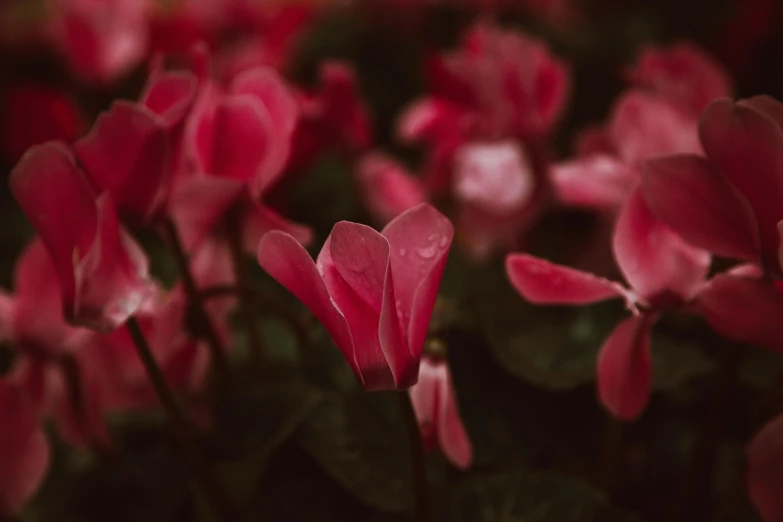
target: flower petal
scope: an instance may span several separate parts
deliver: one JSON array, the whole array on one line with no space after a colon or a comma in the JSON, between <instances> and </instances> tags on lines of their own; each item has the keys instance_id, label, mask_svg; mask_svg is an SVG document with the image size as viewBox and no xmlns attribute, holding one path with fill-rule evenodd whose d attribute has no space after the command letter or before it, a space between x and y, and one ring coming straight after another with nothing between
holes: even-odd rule
<instances>
[{"instance_id":1,"label":"flower petal","mask_svg":"<svg viewBox=\"0 0 783 522\"><path fill-rule=\"evenodd\" d=\"M442 276L445 268L454 233L453 227L450 221L429 204L423 204L406 211L391 222L380 232L389 240L391 268L394 278L394 288L402 327L406 337L411 356L416 360L420 358L428 330Z\"/></svg>"},{"instance_id":2,"label":"flower petal","mask_svg":"<svg viewBox=\"0 0 783 522\"><path fill-rule=\"evenodd\" d=\"M752 208L757 219L764 267L770 269L777 265L778 236L776 226L783 216L783 131L772 118L752 108L723 99L712 103L703 115L700 127L700 134L706 153L720 171L745 197Z\"/></svg>"},{"instance_id":3,"label":"flower petal","mask_svg":"<svg viewBox=\"0 0 783 522\"><path fill-rule=\"evenodd\" d=\"M758 230L752 210L747 202L707 160L695 156L677 155L647 161L643 168L642 175L644 193L651 210L662 221L695 246L703 248L718 255L757 262L759 253Z\"/></svg>"},{"instance_id":4,"label":"flower petal","mask_svg":"<svg viewBox=\"0 0 783 522\"><path fill-rule=\"evenodd\" d=\"M614 417L624 420L634 420L643 412L649 400L651 385L650 324L652 319L648 316L641 315L628 318L619 324L602 346L597 362L598 382L598 394L602 404Z\"/></svg>"},{"instance_id":5,"label":"flower petal","mask_svg":"<svg viewBox=\"0 0 783 522\"><path fill-rule=\"evenodd\" d=\"M291 236L279 231L271 231L263 237L258 246L257 259L262 268L303 303L323 325L336 345L342 352L359 379L363 382L362 374L354 354L354 340L346 318L341 310L336 307L321 275L306 250Z\"/></svg>"},{"instance_id":6,"label":"flower petal","mask_svg":"<svg viewBox=\"0 0 783 522\"><path fill-rule=\"evenodd\" d=\"M97 187L110 193L120 209L146 221L163 204L169 190L171 173L168 143L166 130L154 114L142 106L120 100L113 104L110 110L99 116L91 132L74 145L75 154L83 166L86 174Z\"/></svg>"},{"instance_id":7,"label":"flower petal","mask_svg":"<svg viewBox=\"0 0 783 522\"><path fill-rule=\"evenodd\" d=\"M710 266L711 256L707 251L691 246L653 215L644 199L641 190L637 189L629 197L622 209L617 221L613 238L613 251L620 269L633 290L641 297L656 306L656 301L667 300L673 297L678 300L687 301L696 294L704 283Z\"/></svg>"},{"instance_id":8,"label":"flower petal","mask_svg":"<svg viewBox=\"0 0 783 522\"><path fill-rule=\"evenodd\" d=\"M626 292L619 284L597 276L571 268L554 264L542 259L525 254L509 254L506 259L506 273L515 289L528 301L538 304L585 304L625 296Z\"/></svg>"},{"instance_id":9,"label":"flower petal","mask_svg":"<svg viewBox=\"0 0 783 522\"><path fill-rule=\"evenodd\" d=\"M0 416L4 428L0 432L0 460L3 464L0 468L0 515L16 515L39 487L45 476L49 464L50 454L49 445L44 432L40 425L34 408L23 394L21 389L7 380L0 380Z\"/></svg>"},{"instance_id":10,"label":"flower petal","mask_svg":"<svg viewBox=\"0 0 783 522\"><path fill-rule=\"evenodd\" d=\"M437 383L438 388L437 399L438 410L436 414L437 422L437 433L440 447L450 462L460 469L465 469L471 466L473 456L472 447L459 413L456 394L452 382L451 373L446 362L440 362L442 368L439 372ZM428 363L426 359L424 364Z\"/></svg>"},{"instance_id":11,"label":"flower petal","mask_svg":"<svg viewBox=\"0 0 783 522\"><path fill-rule=\"evenodd\" d=\"M763 279L740 277L722 274L713 278L699 295L693 308L704 317L716 332L732 340L751 344L774 351L783 352L783 325L780 319L783 315L783 293L770 282Z\"/></svg>"},{"instance_id":12,"label":"flower petal","mask_svg":"<svg viewBox=\"0 0 783 522\"><path fill-rule=\"evenodd\" d=\"M384 154L375 152L368 154L361 158L357 167L357 178L365 205L370 213L382 224L386 224L403 212L427 200L427 194L420 180L408 173L402 165Z\"/></svg>"},{"instance_id":13,"label":"flower petal","mask_svg":"<svg viewBox=\"0 0 783 522\"><path fill-rule=\"evenodd\" d=\"M549 178L558 200L565 205L601 209L613 209L619 207L626 198L639 177L638 172L609 154L594 154L589 156L555 164L550 169Z\"/></svg>"},{"instance_id":14,"label":"flower petal","mask_svg":"<svg viewBox=\"0 0 783 522\"><path fill-rule=\"evenodd\" d=\"M174 127L184 120L195 100L198 84L198 79L191 71L154 72L150 78L140 99L140 103L161 117L168 129Z\"/></svg>"},{"instance_id":15,"label":"flower petal","mask_svg":"<svg viewBox=\"0 0 783 522\"><path fill-rule=\"evenodd\" d=\"M244 215L243 230L243 241L245 248L248 252L252 252L256 250L260 239L268 232L272 230L280 230L290 235L303 245L307 246L312 241L313 233L312 229L308 226L293 222L286 219L270 207L263 204L254 203L250 203L250 210Z\"/></svg>"},{"instance_id":16,"label":"flower petal","mask_svg":"<svg viewBox=\"0 0 783 522\"><path fill-rule=\"evenodd\" d=\"M756 436L748 447L748 465L747 484L749 496L762 518L766 522L777 522L783 519L783 498L780 494L780 485L783 481L783 415L780 415L765 426Z\"/></svg>"}]
</instances>

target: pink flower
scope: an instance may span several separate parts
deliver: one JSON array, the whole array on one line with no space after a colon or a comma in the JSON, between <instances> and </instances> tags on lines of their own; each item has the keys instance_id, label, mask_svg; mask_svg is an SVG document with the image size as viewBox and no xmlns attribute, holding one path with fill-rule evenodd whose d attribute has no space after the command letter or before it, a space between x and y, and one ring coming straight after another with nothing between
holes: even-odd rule
<instances>
[{"instance_id":1,"label":"pink flower","mask_svg":"<svg viewBox=\"0 0 783 522\"><path fill-rule=\"evenodd\" d=\"M708 159L690 155L679 155L651 160L643 171L644 192L653 212L688 241L715 254L752 262L771 273L781 274L779 257L780 239L778 224L783 217L783 104L765 95L734 103L726 98L713 102L704 114L699 128L701 141Z\"/></svg>"},{"instance_id":2,"label":"pink flower","mask_svg":"<svg viewBox=\"0 0 783 522\"><path fill-rule=\"evenodd\" d=\"M391 158L381 153L374 152L366 155L359 161L357 168L357 180L362 197L370 214L382 225L387 223L405 211L427 201L426 192L418 179L406 171L404 167Z\"/></svg>"},{"instance_id":3,"label":"pink flower","mask_svg":"<svg viewBox=\"0 0 783 522\"><path fill-rule=\"evenodd\" d=\"M257 68L241 73L225 89L211 81L204 81L189 121L185 145L185 153L196 174L227 178L248 183L251 195L256 198L279 177L288 158L291 142L298 118L298 108L295 100L285 84L275 71L265 68Z\"/></svg>"},{"instance_id":4,"label":"pink flower","mask_svg":"<svg viewBox=\"0 0 783 522\"><path fill-rule=\"evenodd\" d=\"M66 94L47 87L30 84L20 84L4 90L2 96L0 127L0 149L5 157L12 162L18 161L27 149L35 145L51 140L73 141L80 135L83 125L82 115L74 103Z\"/></svg>"},{"instance_id":5,"label":"pink flower","mask_svg":"<svg viewBox=\"0 0 783 522\"><path fill-rule=\"evenodd\" d=\"M541 206L536 204L541 198L542 181L537 180L530 160L522 148L514 141L490 143L473 142L462 147L456 155L454 172L452 178L452 193L457 205L457 225L468 251L476 259L486 259L499 244L512 249L521 231L532 223L532 218Z\"/></svg>"},{"instance_id":6,"label":"pink flower","mask_svg":"<svg viewBox=\"0 0 783 522\"><path fill-rule=\"evenodd\" d=\"M52 36L59 50L65 57L72 70L81 78L87 81L102 83L111 82L126 74L143 60L148 50L148 30L145 0L56 0L51 30Z\"/></svg>"},{"instance_id":7,"label":"pink flower","mask_svg":"<svg viewBox=\"0 0 783 522\"><path fill-rule=\"evenodd\" d=\"M276 231L268 233L261 241L258 248L258 262L267 272L305 304L325 327L353 370L362 386L367 390L405 389L416 383L424 342L453 235L452 224L431 206L424 204L405 212L392 221L379 233L367 226L349 222L337 222L314 264L302 246L289 235Z\"/></svg>"},{"instance_id":8,"label":"pink flower","mask_svg":"<svg viewBox=\"0 0 783 522\"><path fill-rule=\"evenodd\" d=\"M473 458L471 444L460 417L450 372L446 362L424 357L421 362L418 382L408 390L420 428L425 447L429 449L439 447L454 466L463 469L470 467Z\"/></svg>"},{"instance_id":9,"label":"pink flower","mask_svg":"<svg viewBox=\"0 0 783 522\"><path fill-rule=\"evenodd\" d=\"M626 74L633 84L650 90L683 109L697 115L703 111L712 100L732 94L732 87L729 75L718 62L701 50L688 43L679 43L666 47L649 47L642 51L635 64Z\"/></svg>"},{"instance_id":10,"label":"pink flower","mask_svg":"<svg viewBox=\"0 0 783 522\"><path fill-rule=\"evenodd\" d=\"M638 189L628 198L618 218L613 239L615 258L630 287L626 289L619 284L581 271L553 264L526 254L512 254L507 257L506 268L509 279L520 294L533 303L550 304L586 304L613 298L624 298L635 315L620 323L603 345L598 359L598 381L599 397L606 408L615 416L622 419L634 419L643 412L649 398L650 378L649 331L659 312L689 304L704 287L711 256L702 250L692 247L654 217L645 203L641 193Z\"/></svg>"},{"instance_id":11,"label":"pink flower","mask_svg":"<svg viewBox=\"0 0 783 522\"><path fill-rule=\"evenodd\" d=\"M0 380L0 422L4 428L0 432L0 460L3 464L0 468L0 515L11 516L18 514L42 483L49 465L50 453L49 445L34 408L19 386L5 378Z\"/></svg>"},{"instance_id":12,"label":"pink flower","mask_svg":"<svg viewBox=\"0 0 783 522\"><path fill-rule=\"evenodd\" d=\"M778 522L783 519L783 500L780 494L780 485L783 481L783 446L781 442L783 438L783 414L770 422L758 433L748 448L748 463L747 484L749 496L764 522Z\"/></svg>"},{"instance_id":13,"label":"pink flower","mask_svg":"<svg viewBox=\"0 0 783 522\"><path fill-rule=\"evenodd\" d=\"M602 209L618 208L640 180L639 168L646 159L661 155L683 152L702 153L698 138L696 117L669 102L661 96L637 90L629 90L616 101L608 126L603 130L589 129L588 142L581 142L580 147L590 152L582 156L553 165L549 177L558 198L563 204Z\"/></svg>"},{"instance_id":14,"label":"pink flower","mask_svg":"<svg viewBox=\"0 0 783 522\"><path fill-rule=\"evenodd\" d=\"M136 311L149 295L148 264L144 253L131 237L120 228L113 202L106 194L95 197L88 183L76 165L70 152L61 144L50 142L29 150L12 172L10 180L11 189L18 203L39 234L48 252L59 279L64 315L69 322L102 331L114 330Z\"/></svg>"}]
</instances>

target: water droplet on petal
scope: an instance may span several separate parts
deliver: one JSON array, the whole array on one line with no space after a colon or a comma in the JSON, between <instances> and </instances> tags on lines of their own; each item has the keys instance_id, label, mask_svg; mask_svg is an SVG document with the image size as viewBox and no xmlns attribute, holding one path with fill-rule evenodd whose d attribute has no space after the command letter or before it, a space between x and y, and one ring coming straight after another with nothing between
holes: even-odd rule
<instances>
[{"instance_id":1,"label":"water droplet on petal","mask_svg":"<svg viewBox=\"0 0 783 522\"><path fill-rule=\"evenodd\" d=\"M436 248L433 246L429 246L431 247L417 248L416 251L419 256L424 259L430 259L434 257L436 253Z\"/></svg>"},{"instance_id":2,"label":"water droplet on petal","mask_svg":"<svg viewBox=\"0 0 783 522\"><path fill-rule=\"evenodd\" d=\"M403 248L402 247L399 251L399 255L402 257L405 257L407 253L407 249Z\"/></svg>"},{"instance_id":3,"label":"water droplet on petal","mask_svg":"<svg viewBox=\"0 0 783 522\"><path fill-rule=\"evenodd\" d=\"M439 242L439 246L442 248L445 248L448 242L448 240L446 236L442 236Z\"/></svg>"}]
</instances>

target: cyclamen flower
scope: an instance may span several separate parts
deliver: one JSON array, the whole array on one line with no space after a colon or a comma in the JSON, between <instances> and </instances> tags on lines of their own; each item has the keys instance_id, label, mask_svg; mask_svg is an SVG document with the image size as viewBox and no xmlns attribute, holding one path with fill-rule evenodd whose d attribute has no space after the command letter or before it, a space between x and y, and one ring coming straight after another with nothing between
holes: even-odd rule
<instances>
[{"instance_id":1,"label":"cyclamen flower","mask_svg":"<svg viewBox=\"0 0 783 522\"><path fill-rule=\"evenodd\" d=\"M360 159L357 168L357 181L363 199L368 210L378 223L384 225L405 211L427 201L427 194L419 179L407 172L404 167L391 158L381 153L375 152L366 155Z\"/></svg>"},{"instance_id":2,"label":"cyclamen flower","mask_svg":"<svg viewBox=\"0 0 783 522\"><path fill-rule=\"evenodd\" d=\"M54 4L51 31L52 38L74 72L81 78L88 81L102 83L112 82L128 72L142 61L147 54L149 41L147 17L147 2L143 0L56 0Z\"/></svg>"},{"instance_id":3,"label":"cyclamen flower","mask_svg":"<svg viewBox=\"0 0 783 522\"><path fill-rule=\"evenodd\" d=\"M617 221L613 241L614 258L631 288L625 288L618 283L570 268L553 264L526 254L512 254L507 257L506 268L509 279L520 294L533 303L586 304L613 298L624 298L635 315L619 324L603 345L598 360L598 390L601 401L611 414L622 419L634 419L643 412L649 398L651 377L649 345L650 328L661 311L688 305L704 287L710 263L709 254L688 244L652 215L638 189L627 200Z\"/></svg>"},{"instance_id":4,"label":"cyclamen flower","mask_svg":"<svg viewBox=\"0 0 783 522\"><path fill-rule=\"evenodd\" d=\"M64 314L67 321L101 331L109 331L124 323L144 302L150 294L147 259L142 250L128 234L120 228L114 205L107 193L96 197L67 148L57 143L51 142L31 148L13 171L10 178L11 189L18 203L39 234L48 252L59 279Z\"/></svg>"},{"instance_id":5,"label":"cyclamen flower","mask_svg":"<svg viewBox=\"0 0 783 522\"><path fill-rule=\"evenodd\" d=\"M276 231L266 234L258 246L258 262L267 272L306 305L325 327L353 370L365 390L406 389L417 382L422 351L453 235L452 224L431 206L424 204L408 210L392 221L379 233L367 226L344 221L336 224L314 263L301 245L289 235Z\"/></svg>"},{"instance_id":6,"label":"cyclamen flower","mask_svg":"<svg viewBox=\"0 0 783 522\"><path fill-rule=\"evenodd\" d=\"M644 167L643 182L645 195L654 213L691 243L719 255L748 261L773 274L781 274L779 224L783 219L783 104L767 96L760 96L736 102L724 99L713 102L704 114L699 127L700 137L707 159L691 155L678 155L652 160Z\"/></svg>"},{"instance_id":7,"label":"cyclamen flower","mask_svg":"<svg viewBox=\"0 0 783 522\"><path fill-rule=\"evenodd\" d=\"M3 464L0 468L0 516L16 516L39 487L45 477L50 458L50 449L45 433L29 400L20 387L4 377L0 383L0 460Z\"/></svg>"},{"instance_id":8,"label":"cyclamen flower","mask_svg":"<svg viewBox=\"0 0 783 522\"><path fill-rule=\"evenodd\" d=\"M436 360L425 356L421 362L418 382L408 390L426 449L440 448L452 464L461 469L467 469L472 463L472 448L460 416L457 404L450 371L446 362L442 360Z\"/></svg>"}]
</instances>

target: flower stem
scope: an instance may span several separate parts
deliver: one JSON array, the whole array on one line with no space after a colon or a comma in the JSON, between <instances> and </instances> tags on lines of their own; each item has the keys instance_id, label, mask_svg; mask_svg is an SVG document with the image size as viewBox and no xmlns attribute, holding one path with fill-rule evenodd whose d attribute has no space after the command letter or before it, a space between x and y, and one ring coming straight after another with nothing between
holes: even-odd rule
<instances>
[{"instance_id":1,"label":"flower stem","mask_svg":"<svg viewBox=\"0 0 783 522\"><path fill-rule=\"evenodd\" d=\"M398 397L403 417L408 433L410 447L413 484L414 510L414 522L426 522L428 518L428 486L425 455L423 443L418 423L408 391L398 392Z\"/></svg>"},{"instance_id":2,"label":"flower stem","mask_svg":"<svg viewBox=\"0 0 783 522\"><path fill-rule=\"evenodd\" d=\"M247 292L239 292L237 296L247 336L252 366L259 377L264 375L268 366L266 351L263 338L258 328L254 310L254 298ZM233 263L236 283L241 288L250 287L244 264L244 254L240 216L238 215L238 211L235 207L228 214L226 220L227 235Z\"/></svg>"},{"instance_id":3,"label":"flower stem","mask_svg":"<svg viewBox=\"0 0 783 522\"><path fill-rule=\"evenodd\" d=\"M212 362L219 374L223 377L230 375L230 368L222 347L222 343L215 327L207 312L202 298L191 270L188 258L175 224L171 219L163 219L163 225L173 250L176 261L179 267L185 291L192 311L199 324L200 332L206 338Z\"/></svg>"},{"instance_id":4,"label":"flower stem","mask_svg":"<svg viewBox=\"0 0 783 522\"><path fill-rule=\"evenodd\" d=\"M187 421L181 411L178 404L161 371L156 362L142 330L136 319L131 317L127 324L128 329L139 356L144 366L154 390L166 413L178 444L193 471L196 480L216 516L221 520L229 522L237 519L236 511L224 489L212 472L207 463L199 451Z\"/></svg>"},{"instance_id":5,"label":"flower stem","mask_svg":"<svg viewBox=\"0 0 783 522\"><path fill-rule=\"evenodd\" d=\"M716 387L706 417L692 449L686 473L679 491L679 495L669 520L675 522L699 519L710 512L715 461L725 421L724 414L736 386L745 352L744 345L733 342L722 342L726 350L718 372Z\"/></svg>"},{"instance_id":6,"label":"flower stem","mask_svg":"<svg viewBox=\"0 0 783 522\"><path fill-rule=\"evenodd\" d=\"M602 479L604 490L609 498L613 497L617 489L618 472L621 467L623 459L623 445L625 433L625 424L621 421L613 417L609 417L605 428L602 469L603 474Z\"/></svg>"}]
</instances>

